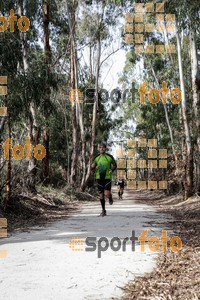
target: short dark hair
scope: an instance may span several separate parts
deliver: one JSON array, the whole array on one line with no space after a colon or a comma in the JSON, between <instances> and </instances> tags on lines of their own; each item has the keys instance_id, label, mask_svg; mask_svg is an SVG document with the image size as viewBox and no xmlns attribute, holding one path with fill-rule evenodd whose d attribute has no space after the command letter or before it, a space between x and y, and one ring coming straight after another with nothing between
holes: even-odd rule
<instances>
[{"instance_id":1,"label":"short dark hair","mask_svg":"<svg viewBox=\"0 0 200 300\"><path fill-rule=\"evenodd\" d=\"M107 147L106 143L103 142L99 144L99 147L102 146L106 148Z\"/></svg>"}]
</instances>

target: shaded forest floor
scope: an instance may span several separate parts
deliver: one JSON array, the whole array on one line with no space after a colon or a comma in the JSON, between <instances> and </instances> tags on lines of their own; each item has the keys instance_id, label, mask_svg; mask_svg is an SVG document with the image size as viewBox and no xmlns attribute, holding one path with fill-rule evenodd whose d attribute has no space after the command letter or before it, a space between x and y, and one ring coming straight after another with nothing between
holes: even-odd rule
<instances>
[{"instance_id":1,"label":"shaded forest floor","mask_svg":"<svg viewBox=\"0 0 200 300\"><path fill-rule=\"evenodd\" d=\"M176 253L169 250L165 253L161 253L157 261L157 266L155 270L144 277L139 277L125 287L123 300L132 299L143 300L141 299L172 300L176 299L185 300L196 300L200 299L200 246L199 242L200 232L199 224L200 214L200 196L192 197L185 201L183 201L181 196L172 196L168 197L158 192L156 193L148 191L143 192L136 192L134 198L137 202L152 205L162 212L167 213L173 216L175 220L165 225L173 230L173 235L177 235L181 238L183 245L182 250Z\"/></svg>"},{"instance_id":2,"label":"shaded forest floor","mask_svg":"<svg viewBox=\"0 0 200 300\"><path fill-rule=\"evenodd\" d=\"M25 232L36 227L43 227L55 221L57 221L67 217L76 210L80 208L81 202L91 200L96 200L96 198L88 194L78 193L72 194L69 190L65 189L59 190L47 187L38 187L38 194L30 194L30 193L19 195L12 199L13 203L13 206L5 211L3 211L3 207L0 207L0 217L7 218L8 228L8 237L11 233L18 232Z\"/></svg>"}]
</instances>

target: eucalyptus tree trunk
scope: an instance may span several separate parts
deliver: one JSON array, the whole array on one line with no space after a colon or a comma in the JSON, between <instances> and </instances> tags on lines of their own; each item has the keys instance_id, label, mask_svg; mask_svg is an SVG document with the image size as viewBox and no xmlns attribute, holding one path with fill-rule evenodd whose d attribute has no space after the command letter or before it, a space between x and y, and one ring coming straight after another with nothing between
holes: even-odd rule
<instances>
[{"instance_id":1,"label":"eucalyptus tree trunk","mask_svg":"<svg viewBox=\"0 0 200 300\"><path fill-rule=\"evenodd\" d=\"M81 146L82 146L81 150L82 156L81 154L82 166L82 174L81 185L80 189L83 190L84 190L86 174L86 147L85 134L83 120L83 108L80 103L79 106L79 122L81 138Z\"/></svg>"},{"instance_id":2,"label":"eucalyptus tree trunk","mask_svg":"<svg viewBox=\"0 0 200 300\"><path fill-rule=\"evenodd\" d=\"M77 84L76 79L75 61L76 61L75 40L75 21L76 3L77 5L76 0L72 0L72 3L71 12L70 14L68 3L68 1L66 0L66 6L70 31L70 91L72 91L72 95L71 95L74 99L74 92L76 88ZM73 189L74 188L75 188L77 173L77 156L78 158L77 149L77 106L75 102L76 101L71 101L71 111L72 133L72 147L71 166L70 183Z\"/></svg>"},{"instance_id":3,"label":"eucalyptus tree trunk","mask_svg":"<svg viewBox=\"0 0 200 300\"><path fill-rule=\"evenodd\" d=\"M200 87L200 76L198 68L198 60L197 56L196 37L195 30L191 25L190 27L190 47L191 69L192 88L193 100L193 106L192 104L194 115L194 120L193 124L194 130L194 135L195 153L195 157L194 155L195 160L196 176L195 175L196 186L195 188L196 192L200 192L200 97L199 93Z\"/></svg>"},{"instance_id":4,"label":"eucalyptus tree trunk","mask_svg":"<svg viewBox=\"0 0 200 300\"><path fill-rule=\"evenodd\" d=\"M37 123L36 112L36 105L34 101L35 100L31 100L29 106L29 117L28 134L28 138L29 138L32 145L35 146L38 144L39 136L39 128ZM25 184L27 189L32 192L36 194L35 182L36 184L36 159L33 154L33 152L31 152L30 161L29 159L27 171L27 176ZM23 72L26 74L28 70L29 66L28 65L27 42L26 33L21 33L20 31L20 36L22 48L22 52ZM24 11L23 6L24 6L24 2L23 0L19 2L18 8L18 12L19 16L20 16L24 15ZM28 95L28 90L27 93Z\"/></svg>"},{"instance_id":5,"label":"eucalyptus tree trunk","mask_svg":"<svg viewBox=\"0 0 200 300\"><path fill-rule=\"evenodd\" d=\"M9 115L7 113L7 117L1 117L0 120L0 146L3 141L2 136L2 134L4 130L4 128L6 124L6 122L8 122ZM2 169L3 171L4 165L6 167L7 164L7 174L7 178L9 178L9 166L7 162L8 161L3 160L2 157L3 153L0 153L0 174L2 174ZM4 182L4 179L1 185L0 183L0 200L2 196L2 191L4 187L6 184L6 179ZM4 204L5 206L6 208L7 202L6 200ZM9 137L11 138L10 134ZM10 165L11 167L11 164Z\"/></svg>"},{"instance_id":6,"label":"eucalyptus tree trunk","mask_svg":"<svg viewBox=\"0 0 200 300\"><path fill-rule=\"evenodd\" d=\"M80 189L81 190L83 190L83 187L85 183L86 169L86 147L85 132L83 118L83 104L81 103L82 99L83 98L79 96L79 92L80 92L78 88L79 87L78 82L78 64L77 51L75 41L75 31L76 27L75 18L75 10L74 13L74 30L73 35L74 53L73 58L74 72L75 92L76 113L76 119L79 123L80 130L81 144L81 155L80 159L81 163L81 168L80 168L82 176L81 180ZM76 162L76 166L77 168L77 164ZM77 154L77 149L76 152ZM77 184L77 179L76 182Z\"/></svg>"},{"instance_id":7,"label":"eucalyptus tree trunk","mask_svg":"<svg viewBox=\"0 0 200 300\"><path fill-rule=\"evenodd\" d=\"M185 135L186 147L186 152L185 177L185 184L184 182L185 190L185 197L186 199L192 195L193 193L193 152L190 132L188 119L186 111L186 99L185 88L183 71L182 58L181 50L180 33L179 34L177 27L177 23L176 25L176 38L177 42L178 60L180 82L180 84L182 95L181 108L182 106L182 114L184 130Z\"/></svg>"},{"instance_id":8,"label":"eucalyptus tree trunk","mask_svg":"<svg viewBox=\"0 0 200 300\"><path fill-rule=\"evenodd\" d=\"M97 41L96 47L97 49L96 65L95 84L95 100L93 106L92 126L91 133L91 142L90 146L89 157L87 167L87 171L84 184L81 190L85 190L86 187L90 176L91 171L91 167L94 156L95 145L96 135L97 112L98 110L98 96L99 80L101 64L100 62L101 56L101 33L105 7L105 2L101 2L102 8L102 12L100 16L98 24Z\"/></svg>"},{"instance_id":9,"label":"eucalyptus tree trunk","mask_svg":"<svg viewBox=\"0 0 200 300\"><path fill-rule=\"evenodd\" d=\"M90 84L92 84L93 78L93 74L92 59L92 47L90 44L89 49L89 56L90 70Z\"/></svg>"},{"instance_id":10,"label":"eucalyptus tree trunk","mask_svg":"<svg viewBox=\"0 0 200 300\"><path fill-rule=\"evenodd\" d=\"M86 186L90 176L91 170L91 166L94 155L94 150L96 135L96 125L97 117L98 99L98 92L99 82L100 66L101 48L101 43L100 32L99 34L97 44L97 57L96 70L95 89L95 99L93 107L92 129L91 134L92 132L90 151L90 155L87 167L87 171L84 188L84 190Z\"/></svg>"},{"instance_id":11,"label":"eucalyptus tree trunk","mask_svg":"<svg viewBox=\"0 0 200 300\"><path fill-rule=\"evenodd\" d=\"M177 170L177 157L174 146L174 139L171 125L170 123L167 109L166 104L163 103L164 110L165 114L165 117L169 132L171 142L172 146L172 151L175 162L175 166ZM151 69L155 80L157 85L159 91L159 83L155 73L154 69L151 64Z\"/></svg>"},{"instance_id":12,"label":"eucalyptus tree trunk","mask_svg":"<svg viewBox=\"0 0 200 300\"><path fill-rule=\"evenodd\" d=\"M6 184L6 201L5 206L6 208L12 206L11 199L11 176L12 172L11 155L9 150L8 159L7 169ZM9 112L8 113L8 125L9 137L11 140L11 126Z\"/></svg>"},{"instance_id":13,"label":"eucalyptus tree trunk","mask_svg":"<svg viewBox=\"0 0 200 300\"><path fill-rule=\"evenodd\" d=\"M51 70L50 71L51 59L51 51L49 39L49 34L50 12L50 4L49 0L43 0L43 19L44 41L44 52L45 60L47 71L47 81L45 87L44 104L45 112L44 116L45 120L45 126L43 130L43 146L45 147L46 151L46 155L44 158L42 162L42 171L41 178L44 184L48 184L49 182L49 134L48 115L49 117L48 109L50 101L51 92L49 83L49 79Z\"/></svg>"}]
</instances>

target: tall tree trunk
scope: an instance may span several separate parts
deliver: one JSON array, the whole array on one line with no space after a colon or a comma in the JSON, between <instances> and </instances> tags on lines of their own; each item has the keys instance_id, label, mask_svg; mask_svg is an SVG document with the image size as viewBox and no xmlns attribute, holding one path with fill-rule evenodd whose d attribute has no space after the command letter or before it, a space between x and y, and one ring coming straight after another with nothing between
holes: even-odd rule
<instances>
[{"instance_id":1,"label":"tall tree trunk","mask_svg":"<svg viewBox=\"0 0 200 300\"><path fill-rule=\"evenodd\" d=\"M46 155L42 163L42 171L41 178L44 184L48 184L49 182L49 131L48 120L49 114L48 109L50 101L51 92L49 84L49 80L51 69L50 71L51 59L51 52L49 38L49 31L50 15L50 11L49 0L43 0L43 20L44 40L44 49L45 61L47 69L47 80L45 88L44 104L45 110L45 127L43 131L43 146L45 147L46 151Z\"/></svg>"},{"instance_id":2,"label":"tall tree trunk","mask_svg":"<svg viewBox=\"0 0 200 300\"><path fill-rule=\"evenodd\" d=\"M92 134L90 150L90 155L87 167L87 171L84 188L85 188L89 179L91 171L91 166L94 155L94 150L96 135L96 124L97 116L98 98L98 91L99 83L100 65L101 49L101 45L100 32L99 35L97 43L97 56L96 71L95 90L95 99L93 107L93 111L92 128Z\"/></svg>"},{"instance_id":3,"label":"tall tree trunk","mask_svg":"<svg viewBox=\"0 0 200 300\"><path fill-rule=\"evenodd\" d=\"M89 57L90 71L90 85L92 85L93 79L93 74L92 59L92 47L90 44L89 49Z\"/></svg>"},{"instance_id":4,"label":"tall tree trunk","mask_svg":"<svg viewBox=\"0 0 200 300\"><path fill-rule=\"evenodd\" d=\"M8 206L8 208L12 206L11 199L11 175L12 171L11 158L10 150L9 149L9 153L8 156L9 154L8 158L9 156L7 167L6 185L6 201L5 205L6 209ZM7 114L8 120L8 127L9 135L9 139L11 139L11 128L9 112L8 111L8 116Z\"/></svg>"},{"instance_id":5,"label":"tall tree trunk","mask_svg":"<svg viewBox=\"0 0 200 300\"><path fill-rule=\"evenodd\" d=\"M177 23L176 25L176 36L177 44L178 58L179 72L180 80L180 84L182 95L181 108L182 106L182 113L184 129L186 142L186 152L187 150L186 159L186 167L185 172L186 176L185 181L185 197L186 199L192 195L193 193L193 154L191 141L191 137L190 133L189 124L186 111L186 101L185 88L183 72L182 58L181 49L180 35L177 28Z\"/></svg>"},{"instance_id":6,"label":"tall tree trunk","mask_svg":"<svg viewBox=\"0 0 200 300\"><path fill-rule=\"evenodd\" d=\"M32 101L31 101L29 110L30 109L29 128L29 137L30 141L34 148L39 142L40 130L37 123L36 112L36 106L34 102ZM37 163L37 161L32 152L29 162L27 172L28 172L27 181L26 185L27 189L33 193L36 193L36 186L35 188L36 181L37 167L36 169Z\"/></svg>"},{"instance_id":7,"label":"tall tree trunk","mask_svg":"<svg viewBox=\"0 0 200 300\"><path fill-rule=\"evenodd\" d=\"M82 146L81 153L82 151L82 157L81 155L82 161L82 171L81 188L80 186L81 191L83 191L85 187L86 170L86 147L85 134L83 120L83 107L80 106L80 103L79 105L79 122L81 138Z\"/></svg>"},{"instance_id":8,"label":"tall tree trunk","mask_svg":"<svg viewBox=\"0 0 200 300\"><path fill-rule=\"evenodd\" d=\"M30 103L29 108L30 115L29 120L29 129L28 136L32 145L35 146L37 145L39 138L39 130L37 122L36 113L36 108L34 100L33 99ZM36 160L32 152L28 165L27 171L26 186L27 190L32 191L30 192L36 193L35 182L36 184ZM23 72L27 74L28 68L28 63L27 56L28 58L27 49L27 44L26 33L21 33L20 31L20 37L22 44L23 67ZM18 12L19 16L20 16L24 15L23 2L23 0L19 4L18 8Z\"/></svg>"},{"instance_id":9,"label":"tall tree trunk","mask_svg":"<svg viewBox=\"0 0 200 300\"><path fill-rule=\"evenodd\" d=\"M79 122L80 131L81 141L81 168L82 174L80 190L83 190L84 188L86 172L86 148L85 133L83 119L83 106L79 98L78 79L78 66L77 51L75 46L74 65L74 74L76 97L76 117ZM74 41L74 46L75 44L75 39ZM74 35L75 37L75 33L74 31Z\"/></svg>"},{"instance_id":10,"label":"tall tree trunk","mask_svg":"<svg viewBox=\"0 0 200 300\"><path fill-rule=\"evenodd\" d=\"M67 165L67 168L65 169L67 178L67 184L70 184L70 154L69 139L70 133L69 124L66 113L65 114L66 106L66 101L64 98L64 101L62 103L62 109L64 112L64 123L65 127L66 143L67 148L66 146Z\"/></svg>"},{"instance_id":11,"label":"tall tree trunk","mask_svg":"<svg viewBox=\"0 0 200 300\"><path fill-rule=\"evenodd\" d=\"M168 128L171 142L172 146L172 151L175 162L175 167L177 170L177 159L178 161L174 146L174 139L172 130L171 125L170 123L167 109L166 104L163 103L164 110L165 114L165 118L167 123ZM151 69L155 80L157 85L159 91L159 83L155 73L154 69L151 64Z\"/></svg>"},{"instance_id":12,"label":"tall tree trunk","mask_svg":"<svg viewBox=\"0 0 200 300\"><path fill-rule=\"evenodd\" d=\"M200 194L200 97L199 93L200 87L200 76L198 68L198 60L197 55L196 38L195 29L193 28L191 22L190 24L190 48L191 68L192 88L193 100L193 104L194 120L193 124L194 138L195 152L194 154L196 174L195 179L195 191Z\"/></svg>"},{"instance_id":13,"label":"tall tree trunk","mask_svg":"<svg viewBox=\"0 0 200 300\"><path fill-rule=\"evenodd\" d=\"M92 127L91 132L92 138L91 136L90 154L87 166L87 171L83 188L83 191L87 185L90 175L91 171L91 167L94 156L95 145L96 135L96 123L97 119L98 101L98 95L99 81L101 62L100 64L101 52L101 32L104 15L105 5L106 4L104 1L101 3L102 7L102 12L99 19L98 26L97 45L97 54L96 65L95 84L95 99L93 107Z\"/></svg>"},{"instance_id":14,"label":"tall tree trunk","mask_svg":"<svg viewBox=\"0 0 200 300\"><path fill-rule=\"evenodd\" d=\"M75 19L76 3L77 5L76 0L73 0L71 11L71 15L69 10L68 1L66 0L66 6L70 31L70 92L72 92L72 97L74 97L74 92L76 88L76 82L75 78L76 76L75 63L76 59L75 42ZM75 102L76 101L71 101L71 105L72 135L72 149L71 166L70 183L73 189L75 188L76 179L77 175L77 106Z\"/></svg>"}]
</instances>

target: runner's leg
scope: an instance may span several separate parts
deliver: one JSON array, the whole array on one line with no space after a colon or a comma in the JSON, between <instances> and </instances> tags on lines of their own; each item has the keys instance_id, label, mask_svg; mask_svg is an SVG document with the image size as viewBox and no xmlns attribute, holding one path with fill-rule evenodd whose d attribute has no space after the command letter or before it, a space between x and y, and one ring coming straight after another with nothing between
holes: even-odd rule
<instances>
[{"instance_id":1,"label":"runner's leg","mask_svg":"<svg viewBox=\"0 0 200 300\"><path fill-rule=\"evenodd\" d=\"M109 204L112 205L113 204L113 200L111 192L111 180L107 179L109 180L104 180L106 181L105 188L105 193L104 191L105 197L109 199Z\"/></svg>"},{"instance_id":2,"label":"runner's leg","mask_svg":"<svg viewBox=\"0 0 200 300\"><path fill-rule=\"evenodd\" d=\"M120 200L120 185L118 189L118 195Z\"/></svg>"},{"instance_id":3,"label":"runner's leg","mask_svg":"<svg viewBox=\"0 0 200 300\"><path fill-rule=\"evenodd\" d=\"M121 186L120 189L120 199L122 199L123 190Z\"/></svg>"},{"instance_id":4,"label":"runner's leg","mask_svg":"<svg viewBox=\"0 0 200 300\"><path fill-rule=\"evenodd\" d=\"M102 210L105 210L105 202L104 193L101 193L100 196L100 200L102 208Z\"/></svg>"},{"instance_id":5,"label":"runner's leg","mask_svg":"<svg viewBox=\"0 0 200 300\"><path fill-rule=\"evenodd\" d=\"M104 189L104 183L102 182L103 181L98 179L97 182L98 189L100 198L100 201L102 209L102 214L100 215L104 216L106 214L105 205Z\"/></svg>"},{"instance_id":6,"label":"runner's leg","mask_svg":"<svg viewBox=\"0 0 200 300\"><path fill-rule=\"evenodd\" d=\"M122 186L120 189L120 197L122 200L123 191Z\"/></svg>"}]
</instances>

